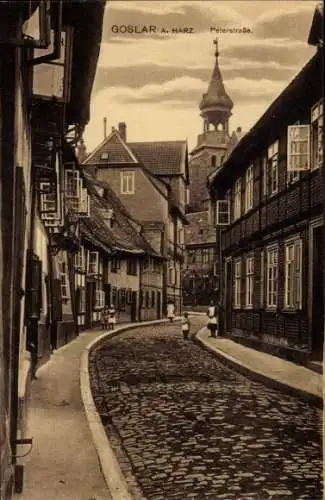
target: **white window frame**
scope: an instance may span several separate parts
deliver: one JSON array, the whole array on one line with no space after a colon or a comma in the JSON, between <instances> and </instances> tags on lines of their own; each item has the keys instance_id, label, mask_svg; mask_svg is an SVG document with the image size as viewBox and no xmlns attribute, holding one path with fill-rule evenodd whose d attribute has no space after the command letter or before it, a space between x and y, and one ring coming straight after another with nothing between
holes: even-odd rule
<instances>
[{"instance_id":1,"label":"white window frame","mask_svg":"<svg viewBox=\"0 0 325 500\"><path fill-rule=\"evenodd\" d=\"M43 218L47 216L52 219L51 214L56 213L58 208L57 201L58 203L56 188L54 193L53 188L50 182L40 182L40 212Z\"/></svg>"},{"instance_id":2,"label":"white window frame","mask_svg":"<svg viewBox=\"0 0 325 500\"><path fill-rule=\"evenodd\" d=\"M300 237L288 239L285 243L285 290L284 305L285 309L299 310L302 309L302 241Z\"/></svg>"},{"instance_id":3,"label":"white window frame","mask_svg":"<svg viewBox=\"0 0 325 500\"><path fill-rule=\"evenodd\" d=\"M226 226L230 224L230 201L226 199L224 200L217 200L216 205L216 225L219 226Z\"/></svg>"},{"instance_id":4,"label":"white window frame","mask_svg":"<svg viewBox=\"0 0 325 500\"><path fill-rule=\"evenodd\" d=\"M65 261L61 261L60 263L59 261L59 272L60 280L61 292L61 296L63 300L69 300L70 298L70 293L69 278L68 273L67 264Z\"/></svg>"},{"instance_id":5,"label":"white window frame","mask_svg":"<svg viewBox=\"0 0 325 500\"><path fill-rule=\"evenodd\" d=\"M235 187L234 204L234 219L236 220L240 218L241 216L241 212L242 192L242 179L238 178L235 183Z\"/></svg>"},{"instance_id":6,"label":"white window frame","mask_svg":"<svg viewBox=\"0 0 325 500\"><path fill-rule=\"evenodd\" d=\"M287 129L287 172L297 172L310 170L310 130L311 128L309 124L300 125L297 124L293 125L289 125ZM302 144L305 144L307 150L302 153L300 150ZM295 147L299 150L298 152L294 151Z\"/></svg>"},{"instance_id":7,"label":"white window frame","mask_svg":"<svg viewBox=\"0 0 325 500\"><path fill-rule=\"evenodd\" d=\"M101 309L105 304L105 291L96 287L95 294L95 309ZM98 284L97 285L98 287Z\"/></svg>"},{"instance_id":8,"label":"white window frame","mask_svg":"<svg viewBox=\"0 0 325 500\"><path fill-rule=\"evenodd\" d=\"M135 172L133 171L125 171L120 173L121 189L121 194L134 194L135 192Z\"/></svg>"},{"instance_id":9,"label":"white window frame","mask_svg":"<svg viewBox=\"0 0 325 500\"><path fill-rule=\"evenodd\" d=\"M323 98L312 107L311 112L311 161L311 171L322 167L323 161L323 145L323 127L324 123L323 110ZM315 135L316 137L316 153L314 156L314 147Z\"/></svg>"},{"instance_id":10,"label":"white window frame","mask_svg":"<svg viewBox=\"0 0 325 500\"><path fill-rule=\"evenodd\" d=\"M277 308L278 300L278 267L279 263L278 254L278 245L274 245L266 248L267 255L266 270L266 305L267 309L274 310Z\"/></svg>"},{"instance_id":11,"label":"white window frame","mask_svg":"<svg viewBox=\"0 0 325 500\"><path fill-rule=\"evenodd\" d=\"M242 274L242 262L241 258L234 260L234 308L236 309L240 309L241 307L241 296Z\"/></svg>"},{"instance_id":12,"label":"white window frame","mask_svg":"<svg viewBox=\"0 0 325 500\"><path fill-rule=\"evenodd\" d=\"M209 256L209 248L203 248L202 251L202 264L209 264L210 259Z\"/></svg>"},{"instance_id":13,"label":"white window frame","mask_svg":"<svg viewBox=\"0 0 325 500\"><path fill-rule=\"evenodd\" d=\"M80 314L84 314L86 311L86 288L87 287L83 286L81 287L80 288L80 299L79 312Z\"/></svg>"},{"instance_id":14,"label":"white window frame","mask_svg":"<svg viewBox=\"0 0 325 500\"><path fill-rule=\"evenodd\" d=\"M272 196L278 193L279 175L278 168L279 170L279 164L278 160L279 152L279 141L277 140L268 147L267 175L267 196Z\"/></svg>"},{"instance_id":15,"label":"white window frame","mask_svg":"<svg viewBox=\"0 0 325 500\"><path fill-rule=\"evenodd\" d=\"M78 252L75 253L74 260L75 269L82 271L85 269L85 251L84 247L81 246Z\"/></svg>"},{"instance_id":16,"label":"white window frame","mask_svg":"<svg viewBox=\"0 0 325 500\"><path fill-rule=\"evenodd\" d=\"M90 197L86 188L82 188L80 196L78 213L79 217L89 217L90 215Z\"/></svg>"},{"instance_id":17,"label":"white window frame","mask_svg":"<svg viewBox=\"0 0 325 500\"><path fill-rule=\"evenodd\" d=\"M262 309L264 308L265 300L265 254L264 250L261 250L260 255L260 305Z\"/></svg>"},{"instance_id":18,"label":"white window frame","mask_svg":"<svg viewBox=\"0 0 325 500\"><path fill-rule=\"evenodd\" d=\"M253 304L254 284L254 256L255 255L251 254L246 256L245 269L245 304L246 308L253 308Z\"/></svg>"},{"instance_id":19,"label":"white window frame","mask_svg":"<svg viewBox=\"0 0 325 500\"><path fill-rule=\"evenodd\" d=\"M65 185L65 195L67 200L80 200L80 193L82 185L82 179L80 179L80 172L76 169L72 169L66 168L64 172Z\"/></svg>"},{"instance_id":20,"label":"white window frame","mask_svg":"<svg viewBox=\"0 0 325 500\"><path fill-rule=\"evenodd\" d=\"M87 274L91 275L95 275L99 274L99 252L95 251L88 251L87 258Z\"/></svg>"},{"instance_id":21,"label":"white window frame","mask_svg":"<svg viewBox=\"0 0 325 500\"><path fill-rule=\"evenodd\" d=\"M254 170L253 165L250 165L247 170L245 176L245 213L246 213L253 208L253 200L254 178Z\"/></svg>"}]
</instances>

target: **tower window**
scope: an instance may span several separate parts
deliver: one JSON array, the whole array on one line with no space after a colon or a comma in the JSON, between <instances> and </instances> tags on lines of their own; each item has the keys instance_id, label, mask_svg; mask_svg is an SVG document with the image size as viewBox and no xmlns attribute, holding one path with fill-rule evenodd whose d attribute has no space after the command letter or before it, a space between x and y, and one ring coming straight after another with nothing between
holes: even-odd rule
<instances>
[{"instance_id":1,"label":"tower window","mask_svg":"<svg viewBox=\"0 0 325 500\"><path fill-rule=\"evenodd\" d=\"M214 168L216 167L216 155L212 155L211 160L211 167Z\"/></svg>"}]
</instances>

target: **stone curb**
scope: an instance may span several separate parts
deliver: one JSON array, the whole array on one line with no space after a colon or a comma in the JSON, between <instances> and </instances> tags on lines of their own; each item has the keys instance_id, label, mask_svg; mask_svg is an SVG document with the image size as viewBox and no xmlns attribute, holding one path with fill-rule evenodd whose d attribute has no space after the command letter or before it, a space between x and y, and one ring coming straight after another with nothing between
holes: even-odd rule
<instances>
[{"instance_id":1,"label":"stone curb","mask_svg":"<svg viewBox=\"0 0 325 500\"><path fill-rule=\"evenodd\" d=\"M233 357L216 347L208 345L199 335L206 329L204 327L194 334L193 340L202 347L215 355L223 362L232 368L236 369L239 372L248 377L274 389L278 390L284 393L303 399L321 409L323 408L323 400L322 396L319 396L302 389L290 385L286 383L270 377L261 372L253 370L252 368L248 366L240 360Z\"/></svg>"},{"instance_id":2,"label":"stone curb","mask_svg":"<svg viewBox=\"0 0 325 500\"><path fill-rule=\"evenodd\" d=\"M143 326L143 327L160 324L169 323L167 319L156 320L144 322L139 322L122 326L112 331L106 332L89 343L82 354L80 370L80 380L81 396L86 416L100 464L104 478L112 498L112 500L132 500L133 498L130 492L124 475L119 464L96 408L91 391L89 371L89 356L92 351L100 346L105 341L119 334L129 330ZM176 316L175 321L179 320Z\"/></svg>"}]
</instances>

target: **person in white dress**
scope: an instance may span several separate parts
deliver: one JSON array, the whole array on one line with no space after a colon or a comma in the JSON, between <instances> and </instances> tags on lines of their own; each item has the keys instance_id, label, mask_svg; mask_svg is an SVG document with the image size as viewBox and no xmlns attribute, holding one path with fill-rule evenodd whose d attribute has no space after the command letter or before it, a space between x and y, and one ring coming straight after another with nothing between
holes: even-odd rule
<instances>
[{"instance_id":1,"label":"person in white dress","mask_svg":"<svg viewBox=\"0 0 325 500\"><path fill-rule=\"evenodd\" d=\"M173 320L175 316L175 308L174 303L170 301L167 305L167 317L170 321L174 321Z\"/></svg>"},{"instance_id":2,"label":"person in white dress","mask_svg":"<svg viewBox=\"0 0 325 500\"><path fill-rule=\"evenodd\" d=\"M213 300L212 302L211 300L207 313L208 318L207 327L210 331L210 336L214 338L217 336L218 327L217 308L214 304Z\"/></svg>"},{"instance_id":3,"label":"person in white dress","mask_svg":"<svg viewBox=\"0 0 325 500\"><path fill-rule=\"evenodd\" d=\"M108 312L108 324L109 330L114 330L116 322L116 310L114 304L111 304L109 309Z\"/></svg>"}]
</instances>

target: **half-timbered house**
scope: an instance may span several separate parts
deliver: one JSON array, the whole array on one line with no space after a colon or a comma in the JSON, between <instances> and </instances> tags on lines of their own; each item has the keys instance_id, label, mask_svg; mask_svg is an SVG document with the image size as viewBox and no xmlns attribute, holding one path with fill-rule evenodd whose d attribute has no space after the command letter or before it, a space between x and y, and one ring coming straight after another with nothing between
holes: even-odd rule
<instances>
[{"instance_id":1,"label":"half-timbered house","mask_svg":"<svg viewBox=\"0 0 325 500\"><path fill-rule=\"evenodd\" d=\"M225 312L225 332L240 341L302 362L321 358L323 346L324 314L324 251L324 200L325 193L323 173L323 44L319 43L316 53L252 128L242 139L219 169L209 179L212 210L217 228L217 245L221 245L221 265L218 270L222 285L222 296Z\"/></svg>"}]
</instances>

